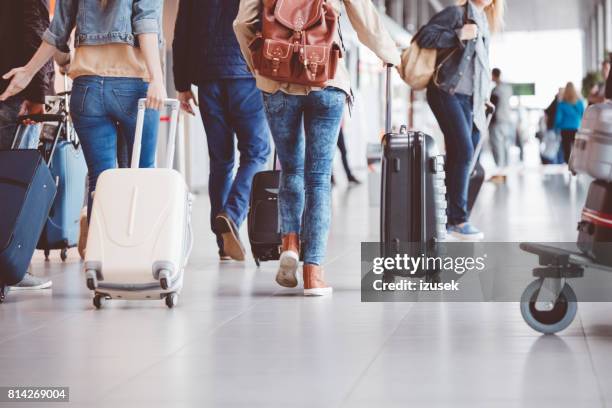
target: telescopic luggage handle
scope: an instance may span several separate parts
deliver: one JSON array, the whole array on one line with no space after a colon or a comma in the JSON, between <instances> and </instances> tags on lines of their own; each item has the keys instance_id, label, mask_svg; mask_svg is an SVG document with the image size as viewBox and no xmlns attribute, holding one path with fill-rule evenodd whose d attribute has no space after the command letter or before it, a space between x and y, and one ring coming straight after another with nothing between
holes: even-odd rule
<instances>
[{"instance_id":1,"label":"telescopic luggage handle","mask_svg":"<svg viewBox=\"0 0 612 408\"><path fill-rule=\"evenodd\" d=\"M485 138L485 134L481 134L479 141L477 145L474 150L474 154L469 168L470 169L468 174L472 175L476 167L479 160L480 153L481 153L484 146ZM488 134L491 122L495 113L496 109L494 105L487 103L486 106L487 121L486 126L487 128L486 133Z\"/></svg>"},{"instance_id":2,"label":"telescopic luggage handle","mask_svg":"<svg viewBox=\"0 0 612 408\"><path fill-rule=\"evenodd\" d=\"M392 127L392 70L393 64L386 64L386 96L385 127L385 134L391 133Z\"/></svg>"},{"instance_id":3,"label":"telescopic luggage handle","mask_svg":"<svg viewBox=\"0 0 612 408\"><path fill-rule=\"evenodd\" d=\"M164 108L170 109L170 134L166 151L166 167L172 169L173 167L178 125L178 116L180 105L179 101L175 99L166 99L164 102ZM139 168L142 142L142 138L146 108L146 99L143 98L138 100L138 111L132 157L131 168Z\"/></svg>"}]
</instances>

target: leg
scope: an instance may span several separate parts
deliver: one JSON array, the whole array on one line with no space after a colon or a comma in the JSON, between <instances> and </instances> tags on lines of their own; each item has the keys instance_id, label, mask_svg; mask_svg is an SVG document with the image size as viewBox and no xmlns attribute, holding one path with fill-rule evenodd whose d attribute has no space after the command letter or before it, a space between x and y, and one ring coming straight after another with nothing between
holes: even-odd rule
<instances>
[{"instance_id":1,"label":"leg","mask_svg":"<svg viewBox=\"0 0 612 408\"><path fill-rule=\"evenodd\" d=\"M321 265L325 255L331 216L331 173L340 124L346 100L346 94L341 90L334 88L328 88L322 91L312 92L308 97L308 102L304 121L306 136L305 167L305 180L306 202L305 208L303 241L304 247L304 264Z\"/></svg>"},{"instance_id":2,"label":"leg","mask_svg":"<svg viewBox=\"0 0 612 408\"><path fill-rule=\"evenodd\" d=\"M79 136L88 168L89 188L87 211L87 218L90 220L93 201L93 192L95 192L98 177L103 171L116 167L116 156L117 130L114 119L107 115L103 101L102 81L91 78L86 79L78 78L74 82L71 100L71 115L76 132Z\"/></svg>"},{"instance_id":3,"label":"leg","mask_svg":"<svg viewBox=\"0 0 612 408\"><path fill-rule=\"evenodd\" d=\"M468 101L460 101L458 95L451 95L438 89L431 85L427 92L427 98L430 106L435 115L444 135L446 150L446 164L449 225L458 225L466 222L468 218L467 202L469 182L469 166L474 153L473 126L471 115L466 115Z\"/></svg>"},{"instance_id":4,"label":"leg","mask_svg":"<svg viewBox=\"0 0 612 408\"><path fill-rule=\"evenodd\" d=\"M252 182L254 175L264 167L270 153L270 133L264 110L262 94L257 88L254 80L250 79L227 80L228 96L228 107L227 112L238 140L238 149L240 153L240 163L223 209L239 228L247 215Z\"/></svg>"},{"instance_id":5,"label":"leg","mask_svg":"<svg viewBox=\"0 0 612 408\"><path fill-rule=\"evenodd\" d=\"M562 139L562 143L563 155L565 163L569 163L570 158L575 138L576 132L575 130L561 130Z\"/></svg>"},{"instance_id":6,"label":"leg","mask_svg":"<svg viewBox=\"0 0 612 408\"><path fill-rule=\"evenodd\" d=\"M350 180L354 179L348 161L347 152L344 135L342 128L341 127L338 137L337 146L340 151L341 155L342 164L348 179Z\"/></svg>"},{"instance_id":7,"label":"leg","mask_svg":"<svg viewBox=\"0 0 612 408\"><path fill-rule=\"evenodd\" d=\"M281 235L293 233L300 235L302 217L304 206L304 155L303 112L303 101L306 97L285 94L279 91L271 95L264 94L264 102L269 125L276 147L279 161L281 165L281 178L279 192L279 210L281 225Z\"/></svg>"},{"instance_id":8,"label":"leg","mask_svg":"<svg viewBox=\"0 0 612 408\"><path fill-rule=\"evenodd\" d=\"M127 147L127 162L130 167L135 133L139 99L146 98L148 84L140 79L132 78L105 78L104 85L104 103L118 125L119 133L121 135L119 148L116 147L115 158L123 166L125 159L125 147ZM147 109L144 119L139 167L144 168L150 168L155 167L155 160L160 112L153 110ZM123 158L116 156L120 153Z\"/></svg>"},{"instance_id":9,"label":"leg","mask_svg":"<svg viewBox=\"0 0 612 408\"><path fill-rule=\"evenodd\" d=\"M490 143L493 156L498 169L500 169L506 166L505 159L506 158L504 153L506 140L505 138L505 134L499 124L495 124L490 127Z\"/></svg>"},{"instance_id":10,"label":"leg","mask_svg":"<svg viewBox=\"0 0 612 408\"><path fill-rule=\"evenodd\" d=\"M200 110L206 134L210 163L209 184L208 188L211 205L211 211L210 215L211 229L216 234L219 250L223 251L223 242L220 234L215 232L214 221L216 216L222 212L231 188L234 165L234 140L233 131L228 123L227 116L224 108L225 104L225 94L219 82L210 81L199 85L199 92Z\"/></svg>"}]
</instances>

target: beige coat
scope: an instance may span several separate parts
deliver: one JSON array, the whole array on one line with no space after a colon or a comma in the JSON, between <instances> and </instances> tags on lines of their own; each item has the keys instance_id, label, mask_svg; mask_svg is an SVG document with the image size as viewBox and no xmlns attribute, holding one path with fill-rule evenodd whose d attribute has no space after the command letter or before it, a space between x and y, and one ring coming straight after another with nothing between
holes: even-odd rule
<instances>
[{"instance_id":1,"label":"beige coat","mask_svg":"<svg viewBox=\"0 0 612 408\"><path fill-rule=\"evenodd\" d=\"M385 28L377 11L371 0L328 0L339 13L343 2L349 20L357 33L359 40L370 49L384 62L399 66L400 62L400 55L395 43ZM260 15L262 0L241 0L238 14L234 24L234 29L243 54L251 71L255 73L258 88L267 93L274 93L280 90L288 94L303 95L318 89L306 86L279 82L258 75L254 70L251 53L248 46L255 37ZM344 63L340 63L335 78L326 85L341 89L349 95L351 86L349 73ZM337 33L336 43L340 44L340 39Z\"/></svg>"}]
</instances>

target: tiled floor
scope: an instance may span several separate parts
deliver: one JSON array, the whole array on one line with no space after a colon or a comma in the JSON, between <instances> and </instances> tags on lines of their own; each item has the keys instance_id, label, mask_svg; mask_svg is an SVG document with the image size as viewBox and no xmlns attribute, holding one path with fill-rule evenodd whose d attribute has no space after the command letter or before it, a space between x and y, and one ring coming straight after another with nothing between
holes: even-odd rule
<instances>
[{"instance_id":1,"label":"tiled floor","mask_svg":"<svg viewBox=\"0 0 612 408\"><path fill-rule=\"evenodd\" d=\"M74 251L65 265L55 253L49 263L36 256L34 273L53 276L53 290L42 293L10 293L0 312L0 385L47 385L70 386L71 406L90 407L465 407L602 407L612 405L612 305L581 303L575 323L558 336L539 336L522 321L517 303L413 303L361 304L359 242L377 239L378 211L367 206L367 187L349 189L341 185L334 191L334 219L327 266L328 278L336 289L332 298L303 298L298 290L280 289L274 282L274 263L265 264L258 270L251 259L244 264L217 262L213 239L207 230L207 196L199 197L195 208L196 244L178 308L169 311L162 302L111 301L100 311L94 310ZM570 241L575 239L575 221L584 197L586 184L572 180L558 171L533 169L513 174L506 186L485 185L473 216L492 241Z\"/></svg>"}]
</instances>

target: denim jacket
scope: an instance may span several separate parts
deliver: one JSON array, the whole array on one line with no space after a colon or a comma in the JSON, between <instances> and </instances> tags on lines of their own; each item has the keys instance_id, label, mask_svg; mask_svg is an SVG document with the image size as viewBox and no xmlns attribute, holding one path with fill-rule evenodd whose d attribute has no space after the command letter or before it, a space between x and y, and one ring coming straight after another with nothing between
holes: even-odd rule
<instances>
[{"instance_id":1,"label":"denim jacket","mask_svg":"<svg viewBox=\"0 0 612 408\"><path fill-rule=\"evenodd\" d=\"M434 16L417 34L415 39L421 48L440 50L438 63L442 62L445 58L449 57L439 69L437 78L440 89L454 95L455 90L468 66L476 56L476 39L464 43L460 38L460 31L466 23L475 21L473 6L468 2L469 6L451 6L444 9Z\"/></svg>"},{"instance_id":2,"label":"denim jacket","mask_svg":"<svg viewBox=\"0 0 612 408\"><path fill-rule=\"evenodd\" d=\"M58 0L56 3L54 17L49 28L43 36L43 40L52 45L63 52L69 52L68 42L72 31L76 25L75 42L75 47L82 45L99 45L113 43L119 43L128 44L133 46L137 45L137 35L148 33L160 33L163 0L109 0L104 8L99 0Z\"/></svg>"}]
</instances>

